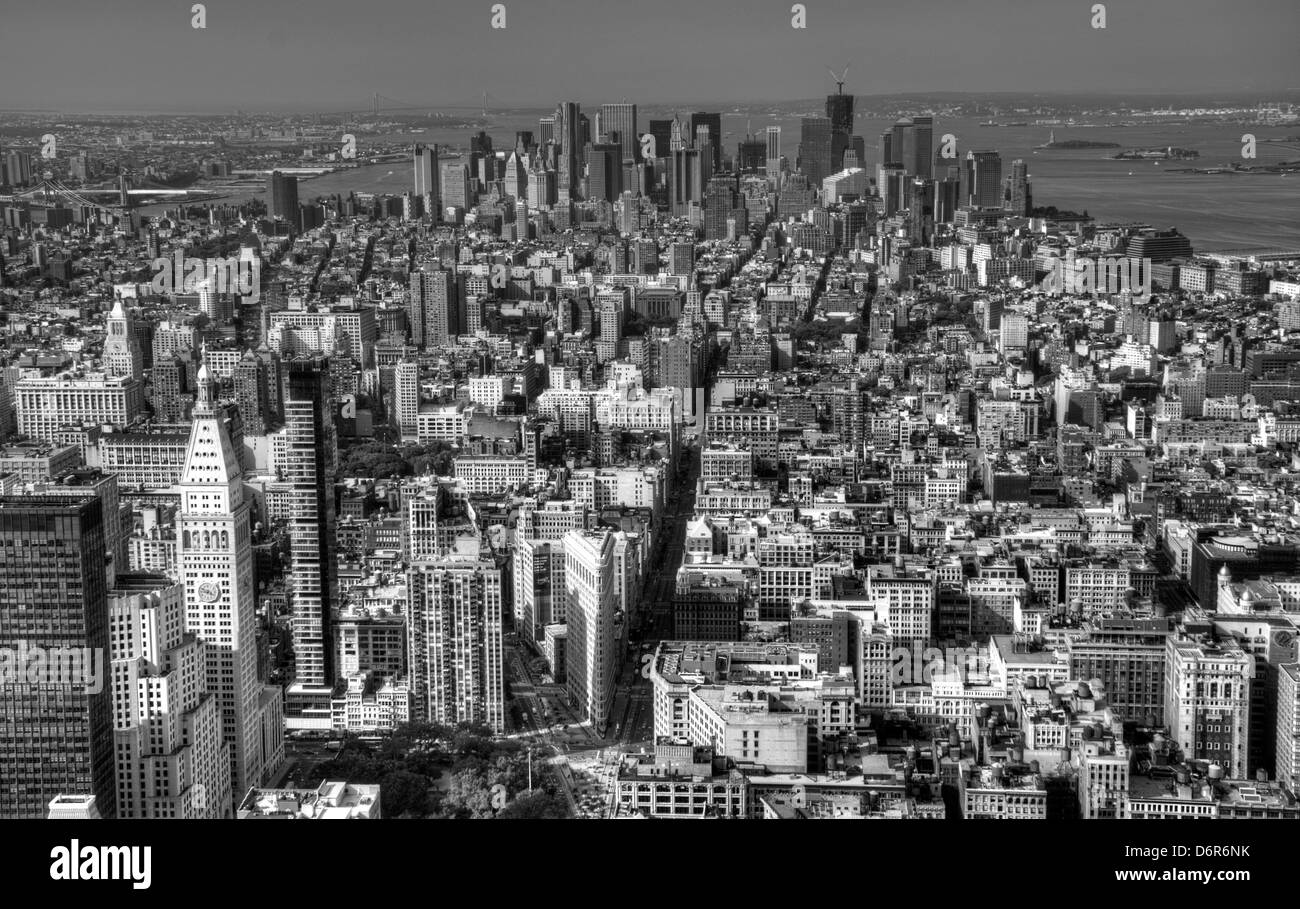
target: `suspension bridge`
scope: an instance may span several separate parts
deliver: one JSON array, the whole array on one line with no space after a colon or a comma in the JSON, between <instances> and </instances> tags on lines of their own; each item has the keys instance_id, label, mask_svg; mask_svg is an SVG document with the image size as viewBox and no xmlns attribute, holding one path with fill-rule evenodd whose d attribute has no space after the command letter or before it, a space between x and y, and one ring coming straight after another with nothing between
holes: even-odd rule
<instances>
[{"instance_id":1,"label":"suspension bridge","mask_svg":"<svg viewBox=\"0 0 1300 909\"><path fill-rule=\"evenodd\" d=\"M407 112L417 112L438 113L448 111L477 111L484 117L489 116L493 109L509 109L513 106L484 91L480 97L472 101L464 100L448 103L422 104L413 104L392 98L377 92L372 94L369 108L359 107L343 110L323 112L321 116L351 116L367 114L376 117L384 113Z\"/></svg>"}]
</instances>

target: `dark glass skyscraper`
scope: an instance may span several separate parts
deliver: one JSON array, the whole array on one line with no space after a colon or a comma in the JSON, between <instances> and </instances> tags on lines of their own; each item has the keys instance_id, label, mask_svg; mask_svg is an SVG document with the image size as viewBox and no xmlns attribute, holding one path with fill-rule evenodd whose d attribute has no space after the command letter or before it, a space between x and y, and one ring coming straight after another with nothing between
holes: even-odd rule
<instances>
[{"instance_id":1,"label":"dark glass skyscraper","mask_svg":"<svg viewBox=\"0 0 1300 909\"><path fill-rule=\"evenodd\" d=\"M821 183L825 177L834 172L832 164L832 142L831 119L824 117L803 117L801 121L801 129L798 167L801 172L807 176L813 188L820 190Z\"/></svg>"},{"instance_id":2,"label":"dark glass skyscraper","mask_svg":"<svg viewBox=\"0 0 1300 909\"><path fill-rule=\"evenodd\" d=\"M111 818L117 813L109 653L108 579L106 569L107 542L102 502L97 496L0 496L0 646L8 660L0 677L0 819L46 818L50 801L58 794L94 795L100 816Z\"/></svg>"},{"instance_id":3,"label":"dark glass skyscraper","mask_svg":"<svg viewBox=\"0 0 1300 909\"><path fill-rule=\"evenodd\" d=\"M293 226L295 230L301 229L298 194L297 177L292 175L286 175L278 171L273 171L267 179L266 201L268 209L268 216L272 219L282 219Z\"/></svg>"}]
</instances>

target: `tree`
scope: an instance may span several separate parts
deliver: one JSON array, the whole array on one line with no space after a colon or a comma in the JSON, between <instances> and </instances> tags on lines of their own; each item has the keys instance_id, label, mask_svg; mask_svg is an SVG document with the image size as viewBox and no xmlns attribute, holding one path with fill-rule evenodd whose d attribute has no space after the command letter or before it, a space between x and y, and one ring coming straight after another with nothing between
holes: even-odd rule
<instances>
[{"instance_id":1,"label":"tree","mask_svg":"<svg viewBox=\"0 0 1300 909\"><path fill-rule=\"evenodd\" d=\"M524 793L508 804L504 810L496 816L501 819L563 819L570 815L565 801L546 791L535 791L531 793Z\"/></svg>"},{"instance_id":2,"label":"tree","mask_svg":"<svg viewBox=\"0 0 1300 909\"><path fill-rule=\"evenodd\" d=\"M410 814L417 817L425 817L431 813L432 807L429 795L429 781L424 777L414 773L399 770L386 775L381 784L381 802L383 815L391 818Z\"/></svg>"}]
</instances>

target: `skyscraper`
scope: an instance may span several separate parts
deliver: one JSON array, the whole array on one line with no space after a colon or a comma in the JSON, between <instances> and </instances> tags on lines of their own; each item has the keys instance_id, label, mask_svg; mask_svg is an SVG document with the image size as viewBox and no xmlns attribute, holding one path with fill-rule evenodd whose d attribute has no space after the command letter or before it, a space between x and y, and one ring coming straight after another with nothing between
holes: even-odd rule
<instances>
[{"instance_id":1,"label":"skyscraper","mask_svg":"<svg viewBox=\"0 0 1300 909\"><path fill-rule=\"evenodd\" d=\"M690 134L698 146L699 127L703 126L708 128L708 143L710 147L710 152L708 156L708 168L710 173L721 169L721 152L723 135L721 128L721 113L696 112L690 115Z\"/></svg>"},{"instance_id":2,"label":"skyscraper","mask_svg":"<svg viewBox=\"0 0 1300 909\"><path fill-rule=\"evenodd\" d=\"M766 130L766 171L769 178L777 176L780 171L781 147L781 126L768 126Z\"/></svg>"},{"instance_id":3,"label":"skyscraper","mask_svg":"<svg viewBox=\"0 0 1300 909\"><path fill-rule=\"evenodd\" d=\"M704 240L713 240L726 239L728 232L728 220L737 205L738 180L736 174L718 174L710 178L703 200L704 216Z\"/></svg>"},{"instance_id":4,"label":"skyscraper","mask_svg":"<svg viewBox=\"0 0 1300 909\"><path fill-rule=\"evenodd\" d=\"M834 172L832 165L832 144L831 121L824 117L803 117L801 121L801 128L798 169L808 178L811 185L819 187L824 178Z\"/></svg>"},{"instance_id":5,"label":"skyscraper","mask_svg":"<svg viewBox=\"0 0 1300 909\"><path fill-rule=\"evenodd\" d=\"M569 531L563 539L565 553L566 619L568 630L566 649L566 682L569 698L581 717L589 721L600 734L607 728L615 690L615 673L618 658L614 643L614 621L616 605L616 589L614 571L616 540L613 532L604 529L595 531Z\"/></svg>"},{"instance_id":6,"label":"skyscraper","mask_svg":"<svg viewBox=\"0 0 1300 909\"><path fill-rule=\"evenodd\" d=\"M421 144L415 144L413 152L413 165L414 171L413 194L422 200L425 212L436 220L441 208L439 187L440 167L436 145L431 147Z\"/></svg>"},{"instance_id":7,"label":"skyscraper","mask_svg":"<svg viewBox=\"0 0 1300 909\"><path fill-rule=\"evenodd\" d=\"M588 168L588 198L593 201L602 200L612 202L616 200L621 192L621 178L620 145L611 143L600 143L589 147Z\"/></svg>"},{"instance_id":8,"label":"skyscraper","mask_svg":"<svg viewBox=\"0 0 1300 909\"><path fill-rule=\"evenodd\" d=\"M117 298L107 322L107 334L104 345L103 356L106 373L111 376L124 376L140 380L143 374L143 354L138 340L132 328L132 321L123 306L122 301Z\"/></svg>"},{"instance_id":9,"label":"skyscraper","mask_svg":"<svg viewBox=\"0 0 1300 909\"><path fill-rule=\"evenodd\" d=\"M329 361L328 357L302 357L287 363L287 393L285 399L285 440L283 474L289 488L289 535L291 562L291 600L295 687L321 688L335 684L330 608L336 584L333 562L334 528L331 483L334 443L328 393Z\"/></svg>"},{"instance_id":10,"label":"skyscraper","mask_svg":"<svg viewBox=\"0 0 1300 909\"><path fill-rule=\"evenodd\" d=\"M633 103L620 102L601 105L600 112L603 133L606 138L617 133L617 140L620 147L619 164L625 159L639 157L637 105Z\"/></svg>"},{"instance_id":11,"label":"skyscraper","mask_svg":"<svg viewBox=\"0 0 1300 909\"><path fill-rule=\"evenodd\" d=\"M272 220L283 219L296 230L301 230L301 220L299 208L297 177L292 175L286 175L274 170L268 177L266 190L268 215Z\"/></svg>"},{"instance_id":12,"label":"skyscraper","mask_svg":"<svg viewBox=\"0 0 1300 909\"><path fill-rule=\"evenodd\" d=\"M112 688L117 766L117 811L120 818L227 818L233 816L229 748L221 733L221 714L217 695L208 689L204 645L185 626L184 585L164 575L130 574L118 576L110 599Z\"/></svg>"},{"instance_id":13,"label":"skyscraper","mask_svg":"<svg viewBox=\"0 0 1300 909\"><path fill-rule=\"evenodd\" d=\"M61 793L93 796L102 817L116 815L111 692L108 676L109 631L105 553L108 546L102 502L95 496L0 496L0 648L7 661L0 679L0 819L44 818L50 801Z\"/></svg>"},{"instance_id":14,"label":"skyscraper","mask_svg":"<svg viewBox=\"0 0 1300 909\"><path fill-rule=\"evenodd\" d=\"M826 97L826 116L831 125L831 157L828 175L842 169L844 165L844 154L851 146L851 135L853 130L854 112L854 95L841 92Z\"/></svg>"},{"instance_id":15,"label":"skyscraper","mask_svg":"<svg viewBox=\"0 0 1300 909\"><path fill-rule=\"evenodd\" d=\"M1018 216L1024 216L1029 213L1031 202L1026 163L1021 159L1016 159L1012 161L1009 181L1007 207L1011 214Z\"/></svg>"},{"instance_id":16,"label":"skyscraper","mask_svg":"<svg viewBox=\"0 0 1300 909\"><path fill-rule=\"evenodd\" d=\"M460 326L457 287L454 274L449 270L435 268L410 273L408 296L408 321L413 342L418 346L440 347L445 346L460 332Z\"/></svg>"},{"instance_id":17,"label":"skyscraper","mask_svg":"<svg viewBox=\"0 0 1300 909\"><path fill-rule=\"evenodd\" d=\"M933 174L933 116L913 116L911 129L910 158L903 162L909 176L931 178Z\"/></svg>"},{"instance_id":18,"label":"skyscraper","mask_svg":"<svg viewBox=\"0 0 1300 909\"><path fill-rule=\"evenodd\" d=\"M703 198L705 158L706 152L693 148L680 148L671 152L672 166L670 191L671 213L675 216L686 215L691 203L699 203Z\"/></svg>"},{"instance_id":19,"label":"skyscraper","mask_svg":"<svg viewBox=\"0 0 1300 909\"><path fill-rule=\"evenodd\" d=\"M1002 179L1000 155L995 151L972 151L968 152L965 161L964 183L966 195L965 203L971 207L1000 208L1002 204Z\"/></svg>"},{"instance_id":20,"label":"skyscraper","mask_svg":"<svg viewBox=\"0 0 1300 909\"><path fill-rule=\"evenodd\" d=\"M245 434L252 436L263 435L268 431L271 414L267 396L268 385L267 362L250 350L246 352L234 369L234 381L236 401Z\"/></svg>"},{"instance_id":21,"label":"skyscraper","mask_svg":"<svg viewBox=\"0 0 1300 909\"><path fill-rule=\"evenodd\" d=\"M408 651L414 700L412 713L414 719L450 725L462 722L483 723L499 734L505 727L502 621L503 573L488 550L472 538L459 544L458 550L437 560L416 563L408 572Z\"/></svg>"},{"instance_id":22,"label":"skyscraper","mask_svg":"<svg viewBox=\"0 0 1300 909\"><path fill-rule=\"evenodd\" d=\"M178 520L179 566L185 589L186 627L204 643L207 690L216 693L222 717L222 737L230 749L232 794L237 800L275 768L266 764L262 728L262 689L257 678L256 609L249 509L239 458L214 399L206 365L200 367L197 379L197 399L180 483L181 509Z\"/></svg>"},{"instance_id":23,"label":"skyscraper","mask_svg":"<svg viewBox=\"0 0 1300 909\"><path fill-rule=\"evenodd\" d=\"M472 207L473 201L469 171L463 162L447 162L440 165L440 186L441 200L440 204L442 208L457 208L466 210Z\"/></svg>"},{"instance_id":24,"label":"skyscraper","mask_svg":"<svg viewBox=\"0 0 1300 909\"><path fill-rule=\"evenodd\" d=\"M560 102L557 106L555 117L555 140L558 146L558 188L562 198L572 199L577 198L581 171L583 139L581 133L580 110L579 105L573 102Z\"/></svg>"}]
</instances>

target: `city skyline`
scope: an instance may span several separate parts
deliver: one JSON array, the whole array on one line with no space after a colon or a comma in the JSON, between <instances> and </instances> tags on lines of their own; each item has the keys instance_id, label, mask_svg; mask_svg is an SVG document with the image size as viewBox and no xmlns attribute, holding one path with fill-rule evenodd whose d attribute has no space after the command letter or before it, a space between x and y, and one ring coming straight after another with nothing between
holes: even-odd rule
<instances>
[{"instance_id":1,"label":"city skyline","mask_svg":"<svg viewBox=\"0 0 1300 909\"><path fill-rule=\"evenodd\" d=\"M190 6L173 7L148 0L127 0L105 21L90 0L73 0L12 9L6 24L33 39L10 46L0 66L0 108L221 111L234 108L328 110L336 103L364 108L373 91L417 104L475 104L485 90L508 106L545 105L549 97L513 97L539 81L528 50L543 45L583 55L583 70L556 67L545 74L549 96L596 102L690 99L716 103L813 98L825 93L827 70L850 64L849 83L874 94L944 91L959 86L985 92L1019 91L1028 83L1041 92L1093 92L1300 91L1300 75L1285 26L1296 14L1287 0L1253 0L1227 7L1209 0L1152 0L1136 8L1111 3L1104 29L1093 28L1090 4L988 0L977 5L946 0L923 0L898 8L864 9L848 0L806 3L806 29L791 28L791 5L697 4L676 0L654 5L618 7L585 0L568 0L541 10L505 3L505 28L493 29L491 4L435 8L415 0L383 0L360 7L337 2L313 5L313 14L242 0L206 4L205 29L192 29ZM84 56L108 45L143 50L122 56L90 82L40 67L50 45ZM366 54L363 69L343 57L323 66L317 48L341 38L385 48L385 55ZM603 34L671 45L668 58L627 56L620 41L583 41L586 36ZM495 54L491 76L461 66L466 42L480 42ZM1208 33L1227 54L1187 54ZM1024 48L1025 54L987 55L988 47ZM601 98L592 94L589 71L601 72ZM269 88L262 70L270 60L280 69ZM40 69L43 77L33 85L22 74ZM420 86L424 81L441 86L435 96Z\"/></svg>"}]
</instances>

